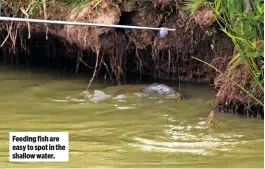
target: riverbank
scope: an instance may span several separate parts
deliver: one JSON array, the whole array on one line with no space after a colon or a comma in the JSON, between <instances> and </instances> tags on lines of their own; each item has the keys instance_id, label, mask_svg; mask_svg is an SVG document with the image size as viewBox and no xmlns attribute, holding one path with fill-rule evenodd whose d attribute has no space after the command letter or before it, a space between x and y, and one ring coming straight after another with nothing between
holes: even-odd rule
<instances>
[{"instance_id":1,"label":"riverbank","mask_svg":"<svg viewBox=\"0 0 265 169\"><path fill-rule=\"evenodd\" d=\"M232 79L247 89L257 98L263 102L263 91L254 84L251 73L246 73L244 67L231 70L229 64L235 53L235 44L233 40L220 30L220 26L216 21L216 16L213 10L204 6L197 8L192 15L186 10L186 4L182 1L165 0L147 1L111 1L103 0L93 1L88 4L83 1L42 1L20 0L17 4L5 2L2 6L4 16L26 17L53 20L61 20L110 24L119 24L144 26L176 28L177 31L170 32L168 38L160 38L157 32L142 30L132 30L71 26L30 24L22 23L2 23L1 38L3 45L1 49L2 62L19 64L20 63L36 65L46 64L63 69L77 72L90 70L94 73L92 79L100 73L114 79L120 84L127 80L126 71L174 81L205 83L213 84L217 94L215 99L217 108L221 111L225 111L242 114L263 116L263 106L259 104L231 82ZM219 69L229 74L229 78L227 78L210 67L203 63L191 58L191 56L195 56L201 60L211 63ZM10 48L13 53L9 53Z\"/></svg>"}]
</instances>

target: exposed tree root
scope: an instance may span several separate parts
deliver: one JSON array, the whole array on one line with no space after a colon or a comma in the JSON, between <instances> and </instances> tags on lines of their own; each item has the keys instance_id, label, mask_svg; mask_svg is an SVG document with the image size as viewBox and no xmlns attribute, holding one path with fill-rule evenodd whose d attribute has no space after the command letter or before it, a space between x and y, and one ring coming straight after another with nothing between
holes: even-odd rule
<instances>
[{"instance_id":1,"label":"exposed tree root","mask_svg":"<svg viewBox=\"0 0 265 169\"><path fill-rule=\"evenodd\" d=\"M91 79L90 79L86 90L88 90L90 86L92 83L92 82L94 79L96 75L98 66L99 58L99 52L100 52L98 48L96 51L96 61L93 74Z\"/></svg>"}]
</instances>

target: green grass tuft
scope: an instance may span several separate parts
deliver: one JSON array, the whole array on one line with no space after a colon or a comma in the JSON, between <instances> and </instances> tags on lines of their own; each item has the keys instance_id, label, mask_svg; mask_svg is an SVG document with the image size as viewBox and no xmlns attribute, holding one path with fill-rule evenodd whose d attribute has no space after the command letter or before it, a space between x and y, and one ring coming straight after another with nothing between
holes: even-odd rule
<instances>
[{"instance_id":1,"label":"green grass tuft","mask_svg":"<svg viewBox=\"0 0 265 169\"><path fill-rule=\"evenodd\" d=\"M260 104L261 102L249 94L255 92L255 88L258 86L263 93L264 91L264 83L261 82L264 78L264 46L257 45L258 41L263 43L264 37L263 33L264 31L264 1L258 0L240 0L236 1L226 0L216 0L212 3L213 2L206 2L206 0L193 0L188 2L186 8L192 13L196 12L197 9L203 4L210 4L216 15L217 21L222 30L226 35L230 37L234 44L235 48L237 52L235 56L234 55L229 64L229 66L231 71L239 66L243 66L249 73L253 79L252 89L248 89L247 93L244 86L237 86Z\"/></svg>"},{"instance_id":2,"label":"green grass tuft","mask_svg":"<svg viewBox=\"0 0 265 169\"><path fill-rule=\"evenodd\" d=\"M93 6L100 2L102 0L65 0L65 3L63 3L67 6L69 6L73 8L78 7L83 7L89 5Z\"/></svg>"},{"instance_id":3,"label":"green grass tuft","mask_svg":"<svg viewBox=\"0 0 265 169\"><path fill-rule=\"evenodd\" d=\"M209 2L206 0L192 0L190 1L185 3L185 5L184 9L190 13L190 14L194 14L196 11L202 7L208 7L206 6L210 7L210 2Z\"/></svg>"}]
</instances>

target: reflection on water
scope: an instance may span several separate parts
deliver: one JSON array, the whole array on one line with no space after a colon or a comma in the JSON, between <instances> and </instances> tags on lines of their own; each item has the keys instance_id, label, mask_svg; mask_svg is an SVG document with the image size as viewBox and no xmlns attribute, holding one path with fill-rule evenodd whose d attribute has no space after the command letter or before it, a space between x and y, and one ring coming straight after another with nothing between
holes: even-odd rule
<instances>
[{"instance_id":1,"label":"reflection on water","mask_svg":"<svg viewBox=\"0 0 265 169\"><path fill-rule=\"evenodd\" d=\"M87 78L59 75L53 72L39 73L24 70L16 71L4 68L0 68L1 89L0 94L1 121L0 126L0 167L123 167L251 167L263 167L264 142L263 135L263 121L234 116L230 114L216 113L212 123L212 130L208 130L205 123L214 94L210 87L200 85L182 84L182 92L186 99L178 103L174 99L153 95L146 95L142 93L115 95L121 87L111 86L99 80L95 80L91 88L84 97L80 97L87 85ZM68 131L70 138L70 157L68 163L8 163L9 150L8 131Z\"/></svg>"}]
</instances>

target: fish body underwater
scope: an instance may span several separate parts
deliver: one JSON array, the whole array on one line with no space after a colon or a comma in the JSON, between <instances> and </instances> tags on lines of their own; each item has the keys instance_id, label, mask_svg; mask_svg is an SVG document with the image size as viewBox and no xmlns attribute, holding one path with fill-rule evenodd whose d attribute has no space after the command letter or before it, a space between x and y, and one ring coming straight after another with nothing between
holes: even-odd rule
<instances>
[{"instance_id":1,"label":"fish body underwater","mask_svg":"<svg viewBox=\"0 0 265 169\"><path fill-rule=\"evenodd\" d=\"M142 92L150 94L152 93L156 93L156 92L162 95L169 95L174 94L177 92L174 89L166 85L162 84L158 84L154 83L156 84L152 84L144 87L142 91Z\"/></svg>"},{"instance_id":2,"label":"fish body underwater","mask_svg":"<svg viewBox=\"0 0 265 169\"><path fill-rule=\"evenodd\" d=\"M118 90L118 94L130 93L134 93L141 92L149 94L157 93L161 95L176 95L179 99L183 99L183 96L177 92L176 91L176 90L171 87L167 86L168 85L154 83L154 84L149 85L142 87L130 87Z\"/></svg>"}]
</instances>

